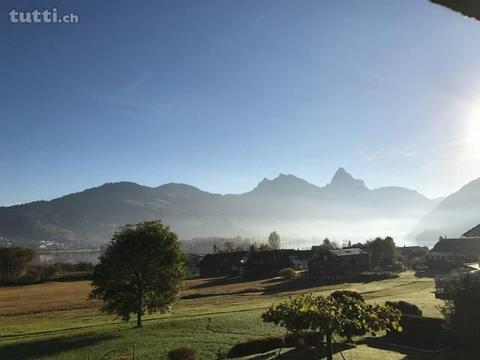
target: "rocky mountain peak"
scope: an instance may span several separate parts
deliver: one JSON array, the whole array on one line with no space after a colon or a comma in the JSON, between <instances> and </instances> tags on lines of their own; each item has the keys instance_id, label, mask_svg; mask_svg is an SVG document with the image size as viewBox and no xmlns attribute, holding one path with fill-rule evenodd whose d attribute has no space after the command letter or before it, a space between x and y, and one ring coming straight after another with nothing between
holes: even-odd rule
<instances>
[{"instance_id":1,"label":"rocky mountain peak","mask_svg":"<svg viewBox=\"0 0 480 360\"><path fill-rule=\"evenodd\" d=\"M356 179L341 166L336 172L331 181L327 186L327 188L331 188L340 189L343 191L347 190L356 191L363 191L369 189L365 185L363 180Z\"/></svg>"}]
</instances>

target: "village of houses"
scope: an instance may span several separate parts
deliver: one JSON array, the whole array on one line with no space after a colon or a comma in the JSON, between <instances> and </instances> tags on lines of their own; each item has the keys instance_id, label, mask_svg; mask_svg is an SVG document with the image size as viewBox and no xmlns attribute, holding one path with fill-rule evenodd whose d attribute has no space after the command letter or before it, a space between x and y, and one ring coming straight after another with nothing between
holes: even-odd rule
<instances>
[{"instance_id":1,"label":"village of houses","mask_svg":"<svg viewBox=\"0 0 480 360\"><path fill-rule=\"evenodd\" d=\"M240 238L227 239L221 238L208 239L209 246L200 246L201 241L197 242L196 250L187 244L182 244L190 277L184 283L185 288L180 295L180 303L176 309L177 314L187 308L191 311L207 311L206 333L210 335L211 311L202 307L214 307L227 300L225 319L229 317L232 304L247 301L247 309L264 309L266 301L278 301L286 295L293 297L308 293L335 289L340 292L353 293L359 289L360 296L385 292L385 297L373 297L373 301L397 306L402 315L401 320L402 332L398 336L381 338L366 345L357 343L359 354L363 351L377 351L387 345L400 353L408 349L422 355L427 354L436 360L435 354L450 351L452 332L445 327L446 320L432 316L432 309L445 300L453 300L457 289L467 289L469 281L480 281L480 224L456 237L440 237L431 249L423 246L395 246L394 239L388 237L355 244L345 241L343 247L327 239L308 249L282 249L279 235L273 232L278 240L267 244L250 243ZM56 282L66 289L84 287L89 290L93 262L83 270L89 274L67 273L44 280L45 284L32 287L50 286ZM57 254L37 252L37 258L45 260L45 266L61 257L72 265L77 270L93 256L98 256L101 249L91 252L60 250ZM277 345L268 346L269 333L261 333L258 338L229 340L228 356L237 357L237 350L247 346L250 355L260 353L255 347L264 341L268 350L277 349ZM259 326L260 318L251 312L247 326ZM400 295L389 292L392 288L401 288ZM349 359L358 350L352 350L345 359ZM20 291L25 287L5 288ZM78 306L91 306L90 302ZM413 310L421 314L404 312ZM203 255L199 248L207 250ZM200 310L195 309L198 300ZM413 296L409 296L408 291L412 291ZM61 299L65 295L57 294ZM266 294L266 299L259 299Z\"/></svg>"},{"instance_id":2,"label":"village of houses","mask_svg":"<svg viewBox=\"0 0 480 360\"><path fill-rule=\"evenodd\" d=\"M444 297L449 284L456 283L469 273L480 272L479 260L480 254L480 224L457 237L440 237L431 249L425 246L395 246L392 239L388 237L384 239L380 238L364 243L351 244L346 242L341 246L326 239L321 244L313 246L309 249L286 249L263 246L230 243L230 247L221 247L222 242L241 239L216 238L197 246L204 251L193 251L192 247L186 245L183 250L188 255L186 264L190 275L202 278L242 276L246 278L261 278L285 276L285 269L295 274L294 278L310 279L319 282L371 281L394 277L399 272L406 269L413 270L417 273L435 277L436 287L436 296L440 298ZM37 263L43 264L66 263L90 263L95 265L103 250L46 250L41 248L37 253ZM389 238L393 246L389 254L377 253L378 248L370 246L374 241L388 242ZM201 243L203 239L195 239L191 241Z\"/></svg>"},{"instance_id":3,"label":"village of houses","mask_svg":"<svg viewBox=\"0 0 480 360\"><path fill-rule=\"evenodd\" d=\"M308 250L280 249L229 251L218 250L214 246L214 253L198 257L193 266L197 269L190 272L197 272L200 277L234 276L242 274L248 277L269 277L281 275L283 269L294 269L298 277L322 281L332 281L369 280L382 279L395 276L395 272L408 268L415 270L420 274L424 272L435 276L436 282L436 297L444 298L449 284L460 281L466 274L480 271L479 263L480 251L480 225L478 225L456 238L441 237L431 250L422 246L403 246L395 247L394 261L383 266L374 260L375 255L367 244L358 244L336 248L324 244L313 246Z\"/></svg>"}]
</instances>

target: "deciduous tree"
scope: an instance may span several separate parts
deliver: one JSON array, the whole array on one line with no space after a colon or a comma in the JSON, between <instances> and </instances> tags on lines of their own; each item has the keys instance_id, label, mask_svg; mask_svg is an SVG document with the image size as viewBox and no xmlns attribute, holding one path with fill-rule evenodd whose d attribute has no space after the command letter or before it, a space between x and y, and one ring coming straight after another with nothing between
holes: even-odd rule
<instances>
[{"instance_id":1,"label":"deciduous tree","mask_svg":"<svg viewBox=\"0 0 480 360\"><path fill-rule=\"evenodd\" d=\"M91 298L103 300L102 310L108 313L114 314L127 322L132 314L136 314L138 328L142 326L142 316L147 312L165 312L177 297L185 273L184 266L184 258L176 234L171 231L159 221L148 221L134 225L128 225L121 228L114 236L104 255L100 258L100 262L94 269Z\"/></svg>"},{"instance_id":2,"label":"deciduous tree","mask_svg":"<svg viewBox=\"0 0 480 360\"><path fill-rule=\"evenodd\" d=\"M28 264L33 260L35 256L35 252L31 249L22 247L14 246L16 247L0 247L0 280L3 282L8 283L17 281L20 276L24 273Z\"/></svg>"},{"instance_id":3,"label":"deciduous tree","mask_svg":"<svg viewBox=\"0 0 480 360\"><path fill-rule=\"evenodd\" d=\"M480 273L467 274L460 280L452 280L447 294L448 298L440 308L441 312L445 319L448 327L451 329L459 344L466 348L477 346L478 340L480 337Z\"/></svg>"},{"instance_id":4,"label":"deciduous tree","mask_svg":"<svg viewBox=\"0 0 480 360\"><path fill-rule=\"evenodd\" d=\"M288 331L297 333L309 330L319 333L320 337L325 337L326 341L327 359L331 360L333 356L333 348L332 341L335 334L344 337L361 336L370 331L374 336L380 330L395 331L400 330L400 312L390 307L366 304L363 300L358 297L344 294L335 297L329 296L315 296L311 294L304 294L292 298L279 304L270 306L261 316L264 322L270 322L283 327Z\"/></svg>"},{"instance_id":5,"label":"deciduous tree","mask_svg":"<svg viewBox=\"0 0 480 360\"><path fill-rule=\"evenodd\" d=\"M271 232L268 238L268 243L269 247L273 250L280 249L281 245L280 241L280 237L279 235L276 231L272 231L274 232Z\"/></svg>"},{"instance_id":6,"label":"deciduous tree","mask_svg":"<svg viewBox=\"0 0 480 360\"><path fill-rule=\"evenodd\" d=\"M388 236L384 239L379 237L372 241L367 242L368 249L371 254L371 261L373 266L378 266L385 267L393 265L394 260L396 251L395 246L394 239Z\"/></svg>"}]
</instances>

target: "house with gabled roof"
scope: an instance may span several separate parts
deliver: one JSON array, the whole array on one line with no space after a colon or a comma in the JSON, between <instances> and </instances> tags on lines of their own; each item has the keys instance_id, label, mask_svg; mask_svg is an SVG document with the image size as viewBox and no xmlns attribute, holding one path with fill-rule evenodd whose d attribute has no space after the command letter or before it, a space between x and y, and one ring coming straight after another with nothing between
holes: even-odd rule
<instances>
[{"instance_id":1,"label":"house with gabled roof","mask_svg":"<svg viewBox=\"0 0 480 360\"><path fill-rule=\"evenodd\" d=\"M292 268L296 270L304 270L307 268L308 260L313 256L313 252L309 250L278 249L280 250L274 250L251 252L244 268L246 276L278 276L281 269L288 268Z\"/></svg>"},{"instance_id":2,"label":"house with gabled roof","mask_svg":"<svg viewBox=\"0 0 480 360\"><path fill-rule=\"evenodd\" d=\"M239 274L248 258L249 251L236 251L234 252L230 252L211 254L206 254L198 264L199 272L201 277L210 277L234 275Z\"/></svg>"},{"instance_id":3,"label":"house with gabled roof","mask_svg":"<svg viewBox=\"0 0 480 360\"><path fill-rule=\"evenodd\" d=\"M480 224L465 232L460 238L440 238L431 251L428 257L430 267L445 270L456 269L449 273L435 276L435 283L436 289L435 294L436 298L445 299L450 299L453 291L456 289L461 288L467 285L469 281L480 281L480 275L479 259L480 253Z\"/></svg>"},{"instance_id":4,"label":"house with gabled roof","mask_svg":"<svg viewBox=\"0 0 480 360\"><path fill-rule=\"evenodd\" d=\"M472 228L462 235L462 237L469 238L480 238L480 224Z\"/></svg>"},{"instance_id":5,"label":"house with gabled roof","mask_svg":"<svg viewBox=\"0 0 480 360\"><path fill-rule=\"evenodd\" d=\"M337 249L325 250L319 253L309 261L308 265L309 271L309 277L328 280L340 280L352 278L370 270L370 254L366 251L360 248L344 248L342 249Z\"/></svg>"},{"instance_id":6,"label":"house with gabled roof","mask_svg":"<svg viewBox=\"0 0 480 360\"><path fill-rule=\"evenodd\" d=\"M477 262L480 254L480 225L477 225L463 234L461 237L455 238L451 238L441 237L429 253L428 258L430 263L441 262L455 266L460 266L467 263Z\"/></svg>"}]
</instances>

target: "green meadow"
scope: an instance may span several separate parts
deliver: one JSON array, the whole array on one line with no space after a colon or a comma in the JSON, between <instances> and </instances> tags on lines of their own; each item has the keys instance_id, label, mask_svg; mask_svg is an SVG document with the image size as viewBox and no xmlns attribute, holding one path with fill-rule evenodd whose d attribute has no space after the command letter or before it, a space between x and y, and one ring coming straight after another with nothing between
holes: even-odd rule
<instances>
[{"instance_id":1,"label":"green meadow","mask_svg":"<svg viewBox=\"0 0 480 360\"><path fill-rule=\"evenodd\" d=\"M228 350L235 343L249 339L282 334L282 329L262 323L259 315L269 304L278 302L292 294L300 292L312 292L325 295L337 289L346 289L358 291L369 301L379 303L389 300L403 300L417 304L427 316L440 316L437 307L442 302L434 298L434 281L430 278L416 278L413 272L404 272L399 278L365 283L352 283L294 288L278 279L269 279L250 281L223 279L186 280L182 297L168 313L146 316L144 327L140 329L133 328L134 324L122 322L98 311L99 303L86 300L91 287L88 281L48 283L35 285L0 288L0 359L130 359L135 352L135 359L165 359L168 351L181 345L190 346L197 351L199 359L215 359L218 349ZM430 355L409 349L387 348L360 341L355 347L336 354L336 358L355 359L423 359ZM293 350L286 349L281 357L286 359L302 357ZM266 354L262 359L275 355Z\"/></svg>"}]
</instances>

